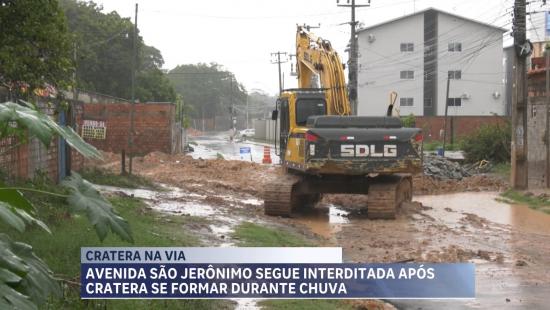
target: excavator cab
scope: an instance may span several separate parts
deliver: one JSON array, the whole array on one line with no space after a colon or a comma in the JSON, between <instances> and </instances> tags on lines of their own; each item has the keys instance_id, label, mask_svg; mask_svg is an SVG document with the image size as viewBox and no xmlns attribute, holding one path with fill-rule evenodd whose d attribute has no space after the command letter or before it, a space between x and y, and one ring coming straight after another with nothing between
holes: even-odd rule
<instances>
[{"instance_id":1,"label":"excavator cab","mask_svg":"<svg viewBox=\"0 0 550 310\"><path fill-rule=\"evenodd\" d=\"M285 90L278 99L276 105L277 110L273 111L274 120L278 120L278 143L279 155L282 161L286 160L285 155L287 152L289 139L303 138L303 133L307 128L307 122L310 116L317 116L326 115L326 101L324 89L311 89L307 90L301 89L293 89L291 90ZM298 149L295 153L290 150L290 154L298 154ZM302 143L299 142L294 144L297 145Z\"/></svg>"}]
</instances>

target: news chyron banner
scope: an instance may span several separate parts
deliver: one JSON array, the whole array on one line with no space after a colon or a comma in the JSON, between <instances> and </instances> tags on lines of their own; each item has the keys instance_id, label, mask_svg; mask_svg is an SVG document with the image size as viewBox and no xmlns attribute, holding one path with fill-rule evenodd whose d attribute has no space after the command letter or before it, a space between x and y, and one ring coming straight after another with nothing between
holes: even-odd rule
<instances>
[{"instance_id":1,"label":"news chyron banner","mask_svg":"<svg viewBox=\"0 0 550 310\"><path fill-rule=\"evenodd\" d=\"M168 248L156 247L150 248L128 247L111 248L99 247L95 248L81 248L81 298L86 299L119 299L144 298L148 299L235 298L283 298L287 299L312 298L367 298L396 299L475 298L475 266L471 263L442 263L432 264L404 263L378 264L342 263L342 248L309 248L305 247L289 248L210 248L206 247Z\"/></svg>"}]
</instances>

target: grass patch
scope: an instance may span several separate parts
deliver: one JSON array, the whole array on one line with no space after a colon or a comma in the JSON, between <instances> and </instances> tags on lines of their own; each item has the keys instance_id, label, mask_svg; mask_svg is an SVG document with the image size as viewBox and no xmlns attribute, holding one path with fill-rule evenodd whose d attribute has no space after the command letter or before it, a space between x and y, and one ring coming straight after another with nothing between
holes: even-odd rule
<instances>
[{"instance_id":1,"label":"grass patch","mask_svg":"<svg viewBox=\"0 0 550 310\"><path fill-rule=\"evenodd\" d=\"M491 170L491 172L503 177L510 177L511 165L510 163L499 163L495 165L494 166Z\"/></svg>"},{"instance_id":2,"label":"grass patch","mask_svg":"<svg viewBox=\"0 0 550 310\"><path fill-rule=\"evenodd\" d=\"M83 169L80 173L82 177L95 184L112 186L135 189L136 188L145 188L157 190L162 190L162 188L148 179L138 175L125 175L115 174L106 170L98 168L89 168Z\"/></svg>"},{"instance_id":3,"label":"grass patch","mask_svg":"<svg viewBox=\"0 0 550 310\"><path fill-rule=\"evenodd\" d=\"M501 196L516 203L528 205L530 208L541 211L545 213L550 214L550 200L544 197L536 196L512 190L508 190L500 195Z\"/></svg>"},{"instance_id":4,"label":"grass patch","mask_svg":"<svg viewBox=\"0 0 550 310\"><path fill-rule=\"evenodd\" d=\"M82 216L72 216L67 212L68 208L63 199L39 194L24 194L35 205L39 218L45 221L53 232L52 236L33 226L27 228L26 232L22 233L0 226L0 232L8 232L14 240L21 241L32 245L36 254L45 261L57 277L78 283L80 275L80 248L89 246L198 246L200 241L184 232L182 225L195 219L191 217L166 215L151 210L140 200L136 198L114 196L109 199L117 211L130 223L135 243L130 245L111 234L101 243L93 228L88 220ZM73 284L63 286L63 299L52 299L41 308L54 309L86 309L90 308L117 309L233 309L233 303L221 300L97 300L81 301L79 294L79 287ZM50 183L32 183L25 186L61 193L63 189Z\"/></svg>"},{"instance_id":5,"label":"grass patch","mask_svg":"<svg viewBox=\"0 0 550 310\"><path fill-rule=\"evenodd\" d=\"M316 245L306 240L302 237L298 235L277 229L260 226L249 222L245 222L237 226L233 234L234 238L239 240L239 246L256 247L301 247L314 246Z\"/></svg>"},{"instance_id":6,"label":"grass patch","mask_svg":"<svg viewBox=\"0 0 550 310\"><path fill-rule=\"evenodd\" d=\"M268 300L259 302L259 306L260 304L264 310L292 310L296 309L307 310L331 310L335 309L344 310L350 310L354 309L352 306L340 300L331 300L313 299L311 300Z\"/></svg>"}]
</instances>

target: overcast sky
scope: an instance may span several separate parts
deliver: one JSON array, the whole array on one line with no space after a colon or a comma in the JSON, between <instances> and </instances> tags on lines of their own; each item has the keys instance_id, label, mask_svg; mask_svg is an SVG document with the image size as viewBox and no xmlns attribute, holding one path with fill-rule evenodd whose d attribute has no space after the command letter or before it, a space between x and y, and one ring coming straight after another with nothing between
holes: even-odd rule
<instances>
[{"instance_id":1,"label":"overcast sky","mask_svg":"<svg viewBox=\"0 0 550 310\"><path fill-rule=\"evenodd\" d=\"M138 26L146 44L154 46L160 50L165 60L165 69L171 69L180 64L217 62L236 74L237 79L249 90L260 89L275 95L278 91L277 65L271 64L272 58L270 53L278 51L294 53L296 24L322 25L320 29L312 30L315 34L331 41L345 63L348 56L344 51L349 39L349 25L344 23L350 21L350 9L337 7L336 0L208 0L204 1L148 0L94 0L104 6L104 12L117 11L122 17L133 17L135 3L139 3ZM373 0L370 7L357 9L357 20L366 26L375 24L431 7L510 29L511 15L512 0ZM296 78L289 75L290 63L285 63L283 68L286 87L296 87ZM356 0L357 4L367 3L367 0ZM504 45L509 45L511 41L507 39ZM538 4L531 9L539 9ZM342 4L348 0L340 0Z\"/></svg>"}]
</instances>

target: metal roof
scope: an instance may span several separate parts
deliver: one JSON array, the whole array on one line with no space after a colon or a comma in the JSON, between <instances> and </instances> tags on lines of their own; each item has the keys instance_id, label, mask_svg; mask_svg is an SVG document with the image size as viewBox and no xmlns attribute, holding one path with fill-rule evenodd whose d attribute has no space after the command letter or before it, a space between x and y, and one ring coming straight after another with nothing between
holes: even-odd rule
<instances>
[{"instance_id":1,"label":"metal roof","mask_svg":"<svg viewBox=\"0 0 550 310\"><path fill-rule=\"evenodd\" d=\"M358 33L376 28L404 19L414 16L418 15L423 14L429 11L433 11L453 17L461 19L467 21L471 22L491 28L499 30L503 32L507 32L507 29L482 22L472 19L461 16L447 12L431 7L426 9L407 15L396 18L357 30Z\"/></svg>"}]
</instances>

